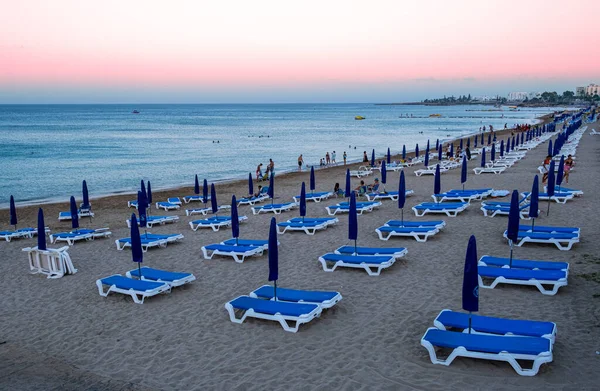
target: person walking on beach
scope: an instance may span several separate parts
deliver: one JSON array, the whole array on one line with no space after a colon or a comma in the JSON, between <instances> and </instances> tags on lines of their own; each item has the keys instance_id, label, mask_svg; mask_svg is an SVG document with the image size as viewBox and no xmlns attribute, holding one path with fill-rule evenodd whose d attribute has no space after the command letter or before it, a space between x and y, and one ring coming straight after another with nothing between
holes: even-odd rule
<instances>
[{"instance_id":1,"label":"person walking on beach","mask_svg":"<svg viewBox=\"0 0 600 391\"><path fill-rule=\"evenodd\" d=\"M262 163L259 163L256 170L256 177L257 181L260 181L262 178Z\"/></svg>"},{"instance_id":2,"label":"person walking on beach","mask_svg":"<svg viewBox=\"0 0 600 391\"><path fill-rule=\"evenodd\" d=\"M326 162L326 165L329 165L331 161L330 160L330 156L329 152L326 152L325 158Z\"/></svg>"},{"instance_id":3,"label":"person walking on beach","mask_svg":"<svg viewBox=\"0 0 600 391\"><path fill-rule=\"evenodd\" d=\"M549 172L549 167L552 156L550 155L548 155L543 162L542 168L543 173L542 184L546 184L548 178Z\"/></svg>"},{"instance_id":4,"label":"person walking on beach","mask_svg":"<svg viewBox=\"0 0 600 391\"><path fill-rule=\"evenodd\" d=\"M301 153L300 156L298 158L298 171L301 172L302 170L302 166L304 163L303 159L303 155Z\"/></svg>"},{"instance_id":5,"label":"person walking on beach","mask_svg":"<svg viewBox=\"0 0 600 391\"><path fill-rule=\"evenodd\" d=\"M344 166L346 166L347 162L347 154L345 150L343 153L343 158Z\"/></svg>"},{"instance_id":6,"label":"person walking on beach","mask_svg":"<svg viewBox=\"0 0 600 391\"><path fill-rule=\"evenodd\" d=\"M564 178L567 184L568 184L568 180L569 176L571 170L574 165L574 161L571 154L569 154L567 158L564 162Z\"/></svg>"},{"instance_id":7,"label":"person walking on beach","mask_svg":"<svg viewBox=\"0 0 600 391\"><path fill-rule=\"evenodd\" d=\"M272 159L268 159L270 160L269 167L271 173L274 173L274 166L275 166L273 161Z\"/></svg>"},{"instance_id":8,"label":"person walking on beach","mask_svg":"<svg viewBox=\"0 0 600 391\"><path fill-rule=\"evenodd\" d=\"M331 155L331 158L332 164L337 164L336 161L336 154L335 150L334 150Z\"/></svg>"},{"instance_id":9,"label":"person walking on beach","mask_svg":"<svg viewBox=\"0 0 600 391\"><path fill-rule=\"evenodd\" d=\"M363 162L369 162L368 155L367 157L367 153L365 150L363 153Z\"/></svg>"}]
</instances>

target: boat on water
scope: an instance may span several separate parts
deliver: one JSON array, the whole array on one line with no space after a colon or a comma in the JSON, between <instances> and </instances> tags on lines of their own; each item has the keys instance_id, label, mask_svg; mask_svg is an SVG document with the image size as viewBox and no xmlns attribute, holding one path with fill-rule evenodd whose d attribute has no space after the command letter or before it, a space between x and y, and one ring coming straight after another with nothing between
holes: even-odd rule
<instances>
[{"instance_id":1,"label":"boat on water","mask_svg":"<svg viewBox=\"0 0 600 391\"><path fill-rule=\"evenodd\" d=\"M432 118L440 118L443 116L440 114L430 114L429 117Z\"/></svg>"},{"instance_id":2,"label":"boat on water","mask_svg":"<svg viewBox=\"0 0 600 391\"><path fill-rule=\"evenodd\" d=\"M137 110L133 110L132 113L134 114L138 114L141 113Z\"/></svg>"},{"instance_id":3,"label":"boat on water","mask_svg":"<svg viewBox=\"0 0 600 391\"><path fill-rule=\"evenodd\" d=\"M508 106L509 109L513 111L519 110L518 109L518 107L516 106Z\"/></svg>"},{"instance_id":4,"label":"boat on water","mask_svg":"<svg viewBox=\"0 0 600 391\"><path fill-rule=\"evenodd\" d=\"M355 120L362 120L366 119L366 117L360 116L356 115L358 116L355 116Z\"/></svg>"}]
</instances>

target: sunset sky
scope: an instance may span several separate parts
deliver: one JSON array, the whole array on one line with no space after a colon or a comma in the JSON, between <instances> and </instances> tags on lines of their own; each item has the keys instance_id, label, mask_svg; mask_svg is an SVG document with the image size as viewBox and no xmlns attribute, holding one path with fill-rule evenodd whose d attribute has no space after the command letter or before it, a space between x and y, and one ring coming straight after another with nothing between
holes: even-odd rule
<instances>
[{"instance_id":1,"label":"sunset sky","mask_svg":"<svg viewBox=\"0 0 600 391\"><path fill-rule=\"evenodd\" d=\"M576 0L557 2L531 0L511 1L325 1L162 1L0 0L0 103L145 103L373 102L417 100L448 94L505 94L511 91L574 90L575 86L600 82L600 0Z\"/></svg>"}]
</instances>

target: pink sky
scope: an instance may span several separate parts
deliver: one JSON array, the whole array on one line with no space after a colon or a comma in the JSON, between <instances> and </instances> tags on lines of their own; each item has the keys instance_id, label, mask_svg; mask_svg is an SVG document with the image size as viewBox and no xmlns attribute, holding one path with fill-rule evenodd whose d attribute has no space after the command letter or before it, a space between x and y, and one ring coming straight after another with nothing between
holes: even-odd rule
<instances>
[{"instance_id":1,"label":"pink sky","mask_svg":"<svg viewBox=\"0 0 600 391\"><path fill-rule=\"evenodd\" d=\"M433 1L413 2L391 1L238 1L220 2L190 1L109 1L96 2L73 0L42 1L20 0L4 3L0 18L0 87L9 90L61 89L86 90L132 87L173 89L190 87L233 90L237 87L299 88L309 86L371 85L413 83L425 80L455 81L476 79L491 82L543 79L600 81L600 0L574 0L559 7L550 2L533 0L509 1Z\"/></svg>"}]
</instances>

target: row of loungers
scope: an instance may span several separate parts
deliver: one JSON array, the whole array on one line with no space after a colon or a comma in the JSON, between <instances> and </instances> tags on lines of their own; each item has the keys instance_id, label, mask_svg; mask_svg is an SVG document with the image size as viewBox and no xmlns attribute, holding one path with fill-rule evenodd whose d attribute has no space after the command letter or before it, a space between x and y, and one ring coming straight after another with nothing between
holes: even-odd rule
<instances>
[{"instance_id":1,"label":"row of loungers","mask_svg":"<svg viewBox=\"0 0 600 391\"><path fill-rule=\"evenodd\" d=\"M10 230L0 231L0 239L4 239L7 243L14 239L31 238L38 234L38 229L29 227L27 228L22 228L14 230ZM45 233L51 233L49 227L45 227Z\"/></svg>"}]
</instances>

